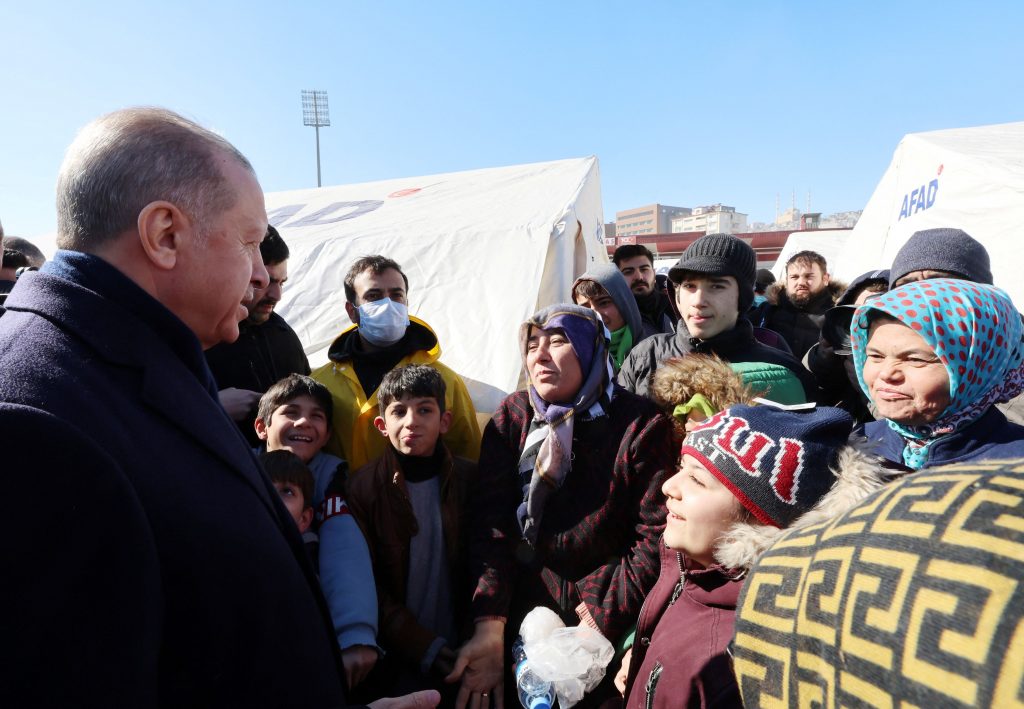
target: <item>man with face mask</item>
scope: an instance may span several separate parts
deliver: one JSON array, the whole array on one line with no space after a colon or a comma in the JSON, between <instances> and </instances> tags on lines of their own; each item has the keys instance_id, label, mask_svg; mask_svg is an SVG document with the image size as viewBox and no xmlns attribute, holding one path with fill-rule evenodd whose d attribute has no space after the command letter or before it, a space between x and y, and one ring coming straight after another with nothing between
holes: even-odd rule
<instances>
[{"instance_id":1,"label":"man with face mask","mask_svg":"<svg viewBox=\"0 0 1024 709\"><path fill-rule=\"evenodd\" d=\"M329 362L312 372L312 377L326 386L332 393L334 408L331 437L326 446L327 450L346 459L352 471L383 454L388 442L372 424L378 413L377 390L385 374L396 367L412 364L430 365L441 373L446 383L445 410L452 411L452 422L443 440L453 454L475 460L479 457L480 433L475 410L465 385L457 374L439 361L441 350L436 334L425 322L408 314L407 298L408 280L396 262L383 256L375 255L361 258L352 265L345 279L346 311L353 324L339 335L328 349Z\"/></svg>"}]
</instances>

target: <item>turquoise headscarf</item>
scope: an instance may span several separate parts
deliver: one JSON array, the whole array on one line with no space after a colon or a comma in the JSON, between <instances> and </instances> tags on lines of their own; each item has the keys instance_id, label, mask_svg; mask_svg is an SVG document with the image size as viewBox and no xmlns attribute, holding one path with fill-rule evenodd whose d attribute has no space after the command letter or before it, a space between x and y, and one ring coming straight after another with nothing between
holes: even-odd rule
<instances>
[{"instance_id":1,"label":"turquoise headscarf","mask_svg":"<svg viewBox=\"0 0 1024 709\"><path fill-rule=\"evenodd\" d=\"M925 464L928 448L935 440L958 431L976 420L994 404L1010 400L1024 390L1024 349L1021 318L1007 293L993 286L955 279L937 279L910 283L870 300L856 310L851 325L852 352L858 380L863 391L870 397L870 392L863 376L871 311L876 310L893 317L919 334L934 351L946 369L950 384L950 403L933 423L922 426L906 426L887 419L888 425L909 441L903 452L904 463L916 470Z\"/></svg>"}]
</instances>

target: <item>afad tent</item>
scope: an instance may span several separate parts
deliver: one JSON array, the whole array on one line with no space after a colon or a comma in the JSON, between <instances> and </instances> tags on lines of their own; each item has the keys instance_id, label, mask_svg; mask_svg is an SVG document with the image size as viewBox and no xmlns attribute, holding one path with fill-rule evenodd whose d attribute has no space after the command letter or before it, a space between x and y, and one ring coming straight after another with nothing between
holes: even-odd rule
<instances>
[{"instance_id":1,"label":"afad tent","mask_svg":"<svg viewBox=\"0 0 1024 709\"><path fill-rule=\"evenodd\" d=\"M397 261L409 278L409 312L425 321L437 332L442 350L441 360L462 375L480 413L490 414L505 394L518 388L522 368L517 326L539 307L568 300L572 281L594 263L606 263L598 161L593 157L270 194L265 195L270 222L278 228L290 248L289 277L278 311L298 333L314 367L327 361L327 347L350 322L345 311L344 278L351 264L363 255L381 254Z\"/></svg>"},{"instance_id":2,"label":"afad tent","mask_svg":"<svg viewBox=\"0 0 1024 709\"><path fill-rule=\"evenodd\" d=\"M1024 280L1020 277L1024 262L1024 240L1021 235L1024 218L1024 122L909 134L898 145L891 163L865 208L837 263L837 272L845 281L869 270L889 267L899 249L915 231L937 227L960 227L986 246L990 256L995 284L1010 293L1019 309L1024 308Z\"/></svg>"}]
</instances>

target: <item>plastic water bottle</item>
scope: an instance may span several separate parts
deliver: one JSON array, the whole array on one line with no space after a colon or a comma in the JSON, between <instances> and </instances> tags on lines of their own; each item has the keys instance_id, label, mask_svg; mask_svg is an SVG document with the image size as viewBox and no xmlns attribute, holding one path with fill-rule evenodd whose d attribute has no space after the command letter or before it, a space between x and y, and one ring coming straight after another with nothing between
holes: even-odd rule
<instances>
[{"instance_id":1,"label":"plastic water bottle","mask_svg":"<svg viewBox=\"0 0 1024 709\"><path fill-rule=\"evenodd\" d=\"M530 668L521 638L513 645L513 659L515 663L515 672L518 695L522 706L526 709L551 709L555 699L555 691L551 682L542 679Z\"/></svg>"}]
</instances>

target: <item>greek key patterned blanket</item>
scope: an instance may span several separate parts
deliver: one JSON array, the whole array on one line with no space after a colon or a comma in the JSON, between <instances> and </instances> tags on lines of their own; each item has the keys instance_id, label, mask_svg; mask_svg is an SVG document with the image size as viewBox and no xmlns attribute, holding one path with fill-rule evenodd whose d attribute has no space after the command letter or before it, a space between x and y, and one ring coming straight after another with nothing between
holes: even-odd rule
<instances>
[{"instance_id":1,"label":"greek key patterned blanket","mask_svg":"<svg viewBox=\"0 0 1024 709\"><path fill-rule=\"evenodd\" d=\"M923 471L889 485L834 520L786 534L762 557L747 582L738 606L733 647L734 663L745 707L1022 707L1024 701L1024 461L982 462Z\"/></svg>"}]
</instances>

